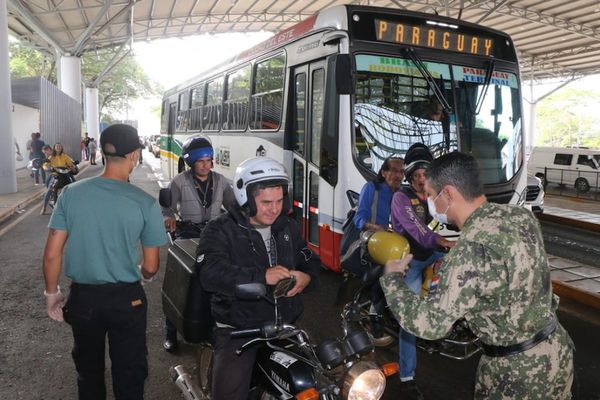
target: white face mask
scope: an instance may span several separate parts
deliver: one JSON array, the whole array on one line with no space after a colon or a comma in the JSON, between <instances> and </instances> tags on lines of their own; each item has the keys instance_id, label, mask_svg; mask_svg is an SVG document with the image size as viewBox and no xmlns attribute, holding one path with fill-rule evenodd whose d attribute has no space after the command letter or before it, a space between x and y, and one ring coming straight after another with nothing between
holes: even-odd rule
<instances>
[{"instance_id":1,"label":"white face mask","mask_svg":"<svg viewBox=\"0 0 600 400\"><path fill-rule=\"evenodd\" d=\"M429 196L427 199L428 206L428 210L431 216L435 219L441 223L445 224L449 224L448 218L446 213L451 205L449 205L443 213L438 213L436 209L435 202L437 199L442 193L441 191L436 197L432 199L433 198Z\"/></svg>"}]
</instances>

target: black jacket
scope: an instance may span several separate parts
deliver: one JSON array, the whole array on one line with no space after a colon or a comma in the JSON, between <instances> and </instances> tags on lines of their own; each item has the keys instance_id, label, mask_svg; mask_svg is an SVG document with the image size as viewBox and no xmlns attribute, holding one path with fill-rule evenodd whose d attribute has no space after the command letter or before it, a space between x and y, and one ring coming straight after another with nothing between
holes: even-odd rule
<instances>
[{"instance_id":1,"label":"black jacket","mask_svg":"<svg viewBox=\"0 0 600 400\"><path fill-rule=\"evenodd\" d=\"M269 258L261 234L250 226L247 218L236 208L227 213L211 220L203 231L199 243L197 254L197 265L202 286L207 291L212 293L211 303L212 313L215 321L238 328L258 328L269 322L274 321L274 307L265 300L247 301L236 298L234 293L236 284L257 282L266 284L266 271L269 266ZM307 246L301 236L297 223L292 219L281 215L270 228L277 247L277 264L307 273L312 279L304 293L317 285L320 260ZM303 309L301 295L290 297L280 298L279 302L284 322L292 322L300 316ZM272 287L268 287L268 296L272 298Z\"/></svg>"}]
</instances>

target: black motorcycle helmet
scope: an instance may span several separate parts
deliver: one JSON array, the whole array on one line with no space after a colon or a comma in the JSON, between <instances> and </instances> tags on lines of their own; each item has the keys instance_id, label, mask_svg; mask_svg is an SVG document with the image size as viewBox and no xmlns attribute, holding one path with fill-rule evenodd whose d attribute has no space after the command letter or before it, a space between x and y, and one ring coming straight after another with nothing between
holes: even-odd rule
<instances>
[{"instance_id":1,"label":"black motorcycle helmet","mask_svg":"<svg viewBox=\"0 0 600 400\"><path fill-rule=\"evenodd\" d=\"M406 154L404 159L405 165L405 177L407 182L411 182L412 174L418 169L424 168L426 169L433 160L433 156L431 152L427 146L421 143L416 143L411 145Z\"/></svg>"},{"instance_id":2,"label":"black motorcycle helmet","mask_svg":"<svg viewBox=\"0 0 600 400\"><path fill-rule=\"evenodd\" d=\"M190 138L183 144L181 154L184 160L189 167L193 167L194 163L198 160L202 158L209 157L212 159L214 155L214 151L211 143L207 137L201 136L196 136L191 138Z\"/></svg>"}]
</instances>

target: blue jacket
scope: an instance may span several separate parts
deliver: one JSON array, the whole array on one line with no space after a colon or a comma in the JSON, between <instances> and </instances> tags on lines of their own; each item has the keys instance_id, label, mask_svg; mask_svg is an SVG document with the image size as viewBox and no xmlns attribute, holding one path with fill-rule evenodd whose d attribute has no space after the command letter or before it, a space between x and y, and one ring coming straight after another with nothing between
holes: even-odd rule
<instances>
[{"instance_id":1,"label":"blue jacket","mask_svg":"<svg viewBox=\"0 0 600 400\"><path fill-rule=\"evenodd\" d=\"M377 184L379 187L379 191L377 209L377 213L375 223L387 227L390 222L391 205L393 194L392 190L385 182L379 183L371 182L367 182L362 189L359 197L359 201L356 213L353 219L355 226L361 231L366 223L371 221L371 209Z\"/></svg>"}]
</instances>

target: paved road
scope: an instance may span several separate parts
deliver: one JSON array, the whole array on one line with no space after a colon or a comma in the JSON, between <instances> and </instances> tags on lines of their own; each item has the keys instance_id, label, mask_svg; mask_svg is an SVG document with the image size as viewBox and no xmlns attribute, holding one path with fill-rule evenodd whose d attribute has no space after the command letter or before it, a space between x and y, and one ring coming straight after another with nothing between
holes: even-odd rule
<instances>
[{"instance_id":1,"label":"paved road","mask_svg":"<svg viewBox=\"0 0 600 400\"><path fill-rule=\"evenodd\" d=\"M76 375L70 355L72 340L69 326L49 320L45 313L41 264L48 216L39 216L39 207L14 217L23 219L0 238L0 253L2 257L2 271L0 277L0 313L2 320L0 327L0 399L76 399ZM161 349L163 320L160 301L160 289L164 267L160 272L158 281L146 286L149 301L148 338L150 373L146 387L146 399L153 400L180 399L179 393L167 376L169 366L180 363L193 370L194 354L192 346L182 345L179 355L169 355ZM592 400L600 398L597 379L600 374L600 349L598 345L600 334L600 317L586 308L563 303L559 317L573 338L577 347L576 365L580 388L578 399ZM447 399L458 400L471 398L476 360L458 361L444 359L437 355L430 355L420 351L417 379L427 400ZM306 310L302 323L317 341L340 334L338 327L340 305L334 304L340 282L340 276L323 269L320 290L306 298ZM144 165L136 169L131 181L155 196L159 192L155 173L159 161L146 154ZM384 399L399 400L397 378L391 378ZM381 360L395 359L396 347L386 351L377 351L377 357ZM99 173L101 166L89 167L82 175L87 176ZM167 251L163 249L161 254L164 263ZM63 279L63 288L69 284Z\"/></svg>"}]
</instances>

